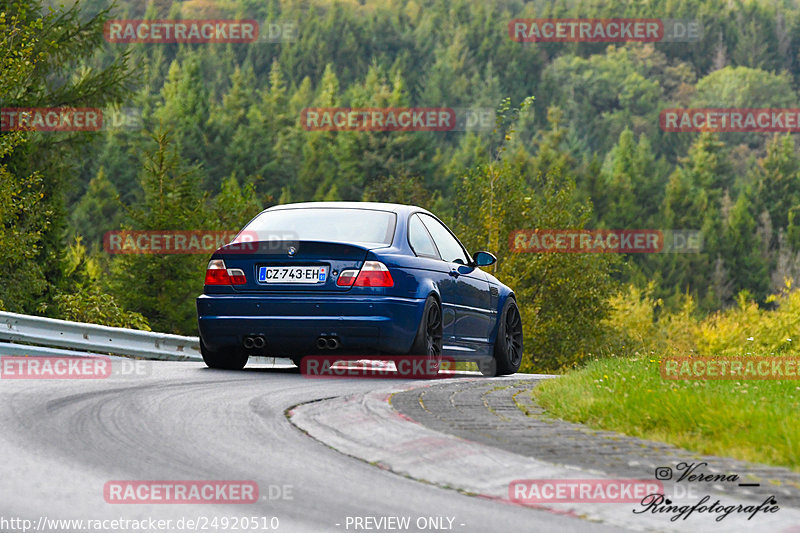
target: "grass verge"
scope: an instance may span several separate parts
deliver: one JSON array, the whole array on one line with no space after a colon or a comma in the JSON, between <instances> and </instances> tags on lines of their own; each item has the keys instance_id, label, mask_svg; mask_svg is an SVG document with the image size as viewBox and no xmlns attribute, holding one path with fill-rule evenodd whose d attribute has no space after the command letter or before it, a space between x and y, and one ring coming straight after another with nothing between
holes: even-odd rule
<instances>
[{"instance_id":1,"label":"grass verge","mask_svg":"<svg viewBox=\"0 0 800 533\"><path fill-rule=\"evenodd\" d=\"M628 358L610 357L592 361L583 368L569 373L559 379L546 380L533 390L534 399L554 417L585 424L593 428L617 431L632 436L669 443L696 452L785 467L800 472L800 381L675 381L662 379L660 372L660 358L638 356Z\"/></svg>"}]
</instances>

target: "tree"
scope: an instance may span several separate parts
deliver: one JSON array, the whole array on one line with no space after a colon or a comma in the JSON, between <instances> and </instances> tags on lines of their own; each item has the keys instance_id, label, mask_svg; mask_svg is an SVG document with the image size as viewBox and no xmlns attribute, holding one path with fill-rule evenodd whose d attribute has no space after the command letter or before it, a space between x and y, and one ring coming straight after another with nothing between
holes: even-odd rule
<instances>
[{"instance_id":1,"label":"tree","mask_svg":"<svg viewBox=\"0 0 800 533\"><path fill-rule=\"evenodd\" d=\"M691 107L728 108L782 108L794 106L797 98L792 86L792 80L788 73L777 74L756 68L741 66L734 67L728 66L712 72L697 82L695 95L691 103ZM720 138L728 144L743 143L753 148L763 147L765 137L757 133L736 133L721 133Z\"/></svg>"},{"instance_id":2,"label":"tree","mask_svg":"<svg viewBox=\"0 0 800 533\"><path fill-rule=\"evenodd\" d=\"M796 153L794 140L790 134L782 136L775 135L767 144L765 157L759 161L754 170L754 175L751 179L756 185L756 191L755 200L758 211L766 210L771 218L772 226L776 234L780 228L788 228L789 222L788 216L791 208L800 204L800 158Z\"/></svg>"},{"instance_id":3,"label":"tree","mask_svg":"<svg viewBox=\"0 0 800 533\"><path fill-rule=\"evenodd\" d=\"M190 54L181 64L176 59L170 66L167 80L161 91L163 101L155 111L154 116L162 128L168 128L174 132L174 142L182 158L189 164L202 166L206 169L217 167L209 160L214 156L208 148L210 144L208 127L210 110L209 95L202 75L199 58L194 54ZM210 175L206 175L206 185L211 188Z\"/></svg>"},{"instance_id":4,"label":"tree","mask_svg":"<svg viewBox=\"0 0 800 533\"><path fill-rule=\"evenodd\" d=\"M86 242L98 245L102 242L103 234L108 231L118 228L122 219L122 211L119 201L119 195L115 187L107 177L102 166L95 177L91 180L87 191L76 205L71 216L70 229L73 235L81 235Z\"/></svg>"},{"instance_id":5,"label":"tree","mask_svg":"<svg viewBox=\"0 0 800 533\"><path fill-rule=\"evenodd\" d=\"M732 58L737 65L753 68L764 68L769 69L775 61L774 51L769 48L777 43L773 34L769 39L766 34L771 31L772 23L762 24L755 18L758 14L751 8L746 20L743 13L739 13L738 20L740 27L739 36L732 54Z\"/></svg>"},{"instance_id":6,"label":"tree","mask_svg":"<svg viewBox=\"0 0 800 533\"><path fill-rule=\"evenodd\" d=\"M712 72L697 82L696 93L692 105L699 107L739 107L750 108L773 107L777 108L791 106L796 99L791 86L791 78L786 73L780 74L771 73L760 69L742 66L734 67L728 66Z\"/></svg>"},{"instance_id":7,"label":"tree","mask_svg":"<svg viewBox=\"0 0 800 533\"><path fill-rule=\"evenodd\" d=\"M666 174L664 165L656 162L651 145L646 135L642 134L636 144L633 132L626 128L620 135L618 142L606 156L602 169L602 186L596 190L595 197L602 209L598 208L598 215L606 228L623 228L644 227L654 222L660 208L663 195L663 181Z\"/></svg>"},{"instance_id":8,"label":"tree","mask_svg":"<svg viewBox=\"0 0 800 533\"><path fill-rule=\"evenodd\" d=\"M732 178L724 147L715 134L704 131L690 148L688 157L680 159L680 164L671 175L666 190L663 213L665 230L701 230L703 235L703 250L698 253L686 253L664 254L661 264L665 290L672 291L671 297L679 299L682 292L687 291L696 294L704 294L714 269L714 263L720 248L719 237L722 233L721 203L724 191L730 187ZM706 309L712 308L720 303L713 299L702 302Z\"/></svg>"},{"instance_id":9,"label":"tree","mask_svg":"<svg viewBox=\"0 0 800 533\"><path fill-rule=\"evenodd\" d=\"M339 171L335 178L339 192L344 199L353 200L360 197L364 187L387 176L429 176L433 152L427 140L434 134L427 132L391 131L341 131L336 134L337 145L336 152ZM351 87L347 95L351 107L406 107L410 104L404 78L398 73L390 83L377 65L372 65L363 83Z\"/></svg>"},{"instance_id":10,"label":"tree","mask_svg":"<svg viewBox=\"0 0 800 533\"><path fill-rule=\"evenodd\" d=\"M244 128L247 124L247 116L250 109L255 103L256 88L255 81L255 75L250 65L246 64L243 69L237 65L230 79L230 87L223 97L221 105L212 105L209 128L214 137L210 142L211 152L218 155L210 161L209 173L213 176L220 176L235 172L246 175L249 169L242 164L249 158L252 147L241 144L241 137L236 138L237 131Z\"/></svg>"},{"instance_id":11,"label":"tree","mask_svg":"<svg viewBox=\"0 0 800 533\"><path fill-rule=\"evenodd\" d=\"M632 131L626 128L620 135L619 141L607 155L603 169L604 186L601 192L605 198L603 202L604 211L598 214L607 228L620 229L630 228L642 219L633 183L644 177L635 172L635 141Z\"/></svg>"},{"instance_id":12,"label":"tree","mask_svg":"<svg viewBox=\"0 0 800 533\"><path fill-rule=\"evenodd\" d=\"M110 291L127 308L138 312L145 316L156 331L190 334L196 332L196 312L193 299L202 292L205 261L194 255L162 254L123 254L115 257L111 265ZM205 198L200 187L200 177L195 167L187 166L178 154L176 145L172 145L167 133L153 134L155 152L144 154L140 183L143 193L142 201L126 210L128 219L124 229L143 230L205 230L216 221L206 219Z\"/></svg>"},{"instance_id":13,"label":"tree","mask_svg":"<svg viewBox=\"0 0 800 533\"><path fill-rule=\"evenodd\" d=\"M600 322L608 311L607 300L616 286L612 276L619 259L609 254L514 253L509 246L508 237L514 229L582 229L591 216L591 205L576 200L574 180L559 166L550 167L546 173L534 169L543 163L517 149L510 151L501 146L494 158L468 172L458 181L453 228L470 250L485 249L499 257L493 273L514 289L523 319L526 342L525 351L533 356L533 361L523 361L524 368L554 370L572 365L595 348L600 335ZM541 148L551 151L544 159L548 161L564 161L553 152L552 138L541 140ZM508 144L512 146L515 133L512 122L503 132Z\"/></svg>"},{"instance_id":14,"label":"tree","mask_svg":"<svg viewBox=\"0 0 800 533\"><path fill-rule=\"evenodd\" d=\"M654 61L652 57L639 57L629 49L609 46L604 54L596 54L586 58L564 55L553 60L542 75L542 82L545 93L554 95L550 103L564 110L565 122L573 124L581 138L586 139L590 150L606 151L625 128L633 124L636 132L646 131L654 137L657 132L658 101L663 95L663 87L671 87L684 77L680 69L671 68L667 61Z\"/></svg>"},{"instance_id":15,"label":"tree","mask_svg":"<svg viewBox=\"0 0 800 533\"><path fill-rule=\"evenodd\" d=\"M383 179L373 181L370 185L366 187L362 199L364 201L395 203L407 204L419 206L425 208L432 209L435 199L431 193L425 186L420 178L406 176L402 177L390 176Z\"/></svg>"},{"instance_id":16,"label":"tree","mask_svg":"<svg viewBox=\"0 0 800 533\"><path fill-rule=\"evenodd\" d=\"M143 155L140 183L143 193L142 200L125 209L127 216L122 229L137 230L213 230L236 231L272 201L270 197L259 197L252 182L242 187L234 176L223 179L219 193L213 199L203 192L197 168L183 161L167 133L159 132L152 136L154 150ZM155 330L194 335L196 331L196 313L194 298L202 292L206 258L198 255L164 254L120 254L111 261L109 289L125 308L141 313Z\"/></svg>"},{"instance_id":17,"label":"tree","mask_svg":"<svg viewBox=\"0 0 800 533\"><path fill-rule=\"evenodd\" d=\"M273 202L271 197L258 194L254 183L250 182L242 188L234 174L222 180L219 193L213 200L211 208L214 212L213 227L209 226L210 229L217 229L229 231L235 231L242 227L253 217Z\"/></svg>"},{"instance_id":18,"label":"tree","mask_svg":"<svg viewBox=\"0 0 800 533\"><path fill-rule=\"evenodd\" d=\"M54 296L53 285L60 277L60 262L63 251L62 239L66 223L65 192L70 184L63 178L74 172L79 158L75 156L88 138L86 134L57 134L0 131L0 253L7 264L0 276L0 306L15 312L31 312ZM125 53L106 63L105 67L95 68L84 65L102 43L104 22L109 18L107 9L86 18L77 5L46 11L40 1L6 3L0 10L0 99L5 107L98 107L119 101L126 92L129 78Z\"/></svg>"},{"instance_id":19,"label":"tree","mask_svg":"<svg viewBox=\"0 0 800 533\"><path fill-rule=\"evenodd\" d=\"M762 243L756 231L756 221L751 211L753 207L750 198L750 193L745 190L738 198L730 212L726 222L722 240L720 254L728 268L733 292L738 293L742 290L746 290L762 303L769 293L770 283L768 268L768 259L761 254ZM733 302L722 302L729 304Z\"/></svg>"},{"instance_id":20,"label":"tree","mask_svg":"<svg viewBox=\"0 0 800 533\"><path fill-rule=\"evenodd\" d=\"M450 40L440 42L434 52L434 61L424 79L424 86L420 92L425 106L444 106L455 107L467 102L470 83L466 74L469 66L472 61L470 52L466 44L465 31L461 30L452 35Z\"/></svg>"},{"instance_id":21,"label":"tree","mask_svg":"<svg viewBox=\"0 0 800 533\"><path fill-rule=\"evenodd\" d=\"M302 159L298 173L296 189L299 196L304 199L310 199L324 190L329 189L333 182L339 178L336 136L339 132L317 131L303 131L304 139L302 150ZM341 103L339 81L332 64L327 64L314 99L313 107L328 108L339 107Z\"/></svg>"},{"instance_id":22,"label":"tree","mask_svg":"<svg viewBox=\"0 0 800 533\"><path fill-rule=\"evenodd\" d=\"M230 170L238 175L247 178L254 177L257 189L262 194L277 196L286 184L296 182L299 160L299 147L292 146L288 139L291 135L290 131L295 125L296 119L288 95L280 64L274 60L269 73L269 83L259 91L257 101L251 104L247 112L246 123L237 128L226 151L230 154Z\"/></svg>"}]
</instances>

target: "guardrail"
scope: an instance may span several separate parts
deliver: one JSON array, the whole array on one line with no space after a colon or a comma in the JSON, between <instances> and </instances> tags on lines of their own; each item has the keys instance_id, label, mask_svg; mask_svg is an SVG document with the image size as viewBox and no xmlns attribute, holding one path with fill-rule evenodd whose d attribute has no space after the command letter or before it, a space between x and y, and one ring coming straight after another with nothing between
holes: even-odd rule
<instances>
[{"instance_id":1,"label":"guardrail","mask_svg":"<svg viewBox=\"0 0 800 533\"><path fill-rule=\"evenodd\" d=\"M79 350L91 353L122 355L149 359L172 360L202 360L199 349L199 338L113 327L5 312L0 312L0 339L12 343L18 342L32 344L29 355L38 355L36 348L42 346ZM16 352L20 350L20 345L13 345L0 342L0 354L5 345Z\"/></svg>"}]
</instances>

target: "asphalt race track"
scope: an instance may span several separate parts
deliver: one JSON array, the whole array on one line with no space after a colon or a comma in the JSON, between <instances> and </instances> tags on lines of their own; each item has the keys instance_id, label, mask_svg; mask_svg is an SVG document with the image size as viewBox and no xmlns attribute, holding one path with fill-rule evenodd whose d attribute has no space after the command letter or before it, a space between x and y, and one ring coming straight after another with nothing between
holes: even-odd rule
<instances>
[{"instance_id":1,"label":"asphalt race track","mask_svg":"<svg viewBox=\"0 0 800 533\"><path fill-rule=\"evenodd\" d=\"M239 372L209 370L202 363L142 362L134 375L113 375L105 379L0 379L0 479L0 529L5 532L22 531L23 519L32 531L90 531L85 524L56 524L52 520L151 520L149 531L232 530L233 517L255 517L248 530L298 532L373 531L553 532L606 532L623 530L576 518L467 495L408 479L338 452L304 434L286 419L286 410L298 404L399 385L398 380L306 379L295 369L258 367ZM252 480L259 486L259 501L247 504L108 504L103 496L105 483L117 480ZM401 530L388 517L409 517L410 528ZM156 520L172 521L162 530ZM255 516L268 518L256 527ZM118 531L143 530L120 527ZM190 529L188 520L197 521Z\"/></svg>"}]
</instances>

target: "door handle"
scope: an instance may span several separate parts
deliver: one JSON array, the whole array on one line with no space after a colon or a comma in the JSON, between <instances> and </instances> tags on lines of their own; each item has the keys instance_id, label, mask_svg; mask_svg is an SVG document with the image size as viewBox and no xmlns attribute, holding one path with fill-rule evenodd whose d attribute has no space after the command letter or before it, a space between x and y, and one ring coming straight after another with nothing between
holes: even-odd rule
<instances>
[{"instance_id":1,"label":"door handle","mask_svg":"<svg viewBox=\"0 0 800 533\"><path fill-rule=\"evenodd\" d=\"M452 269L449 273L450 276L457 278L460 274L456 269Z\"/></svg>"}]
</instances>

